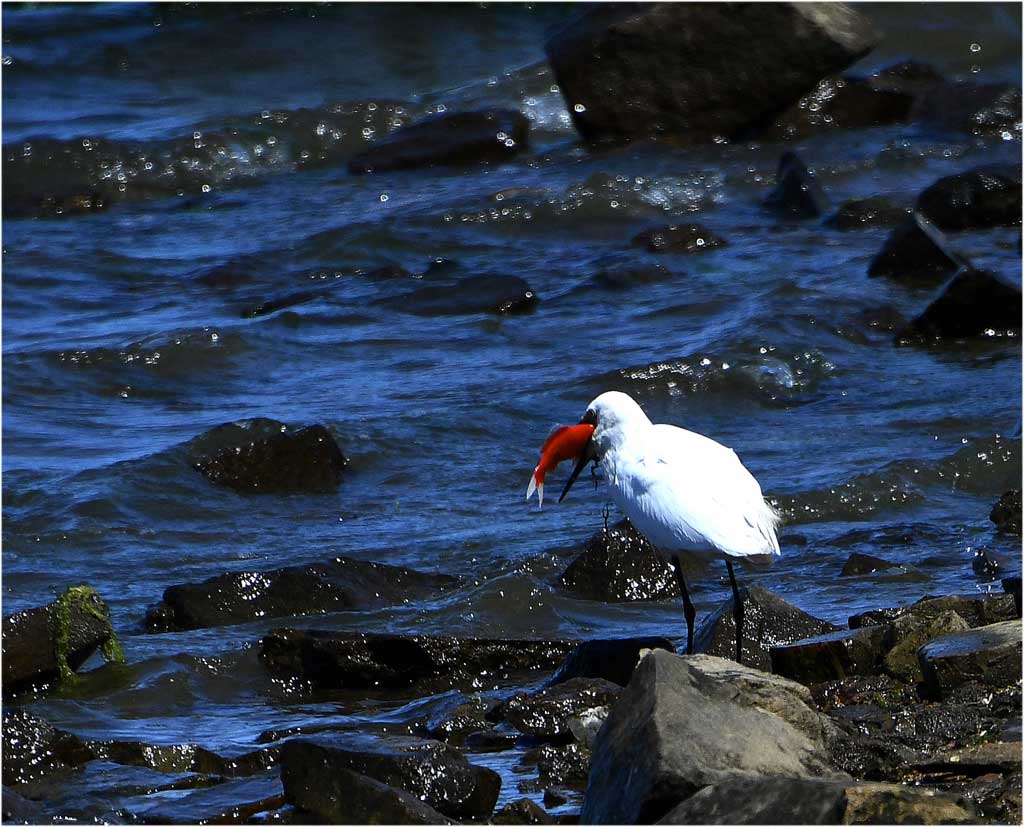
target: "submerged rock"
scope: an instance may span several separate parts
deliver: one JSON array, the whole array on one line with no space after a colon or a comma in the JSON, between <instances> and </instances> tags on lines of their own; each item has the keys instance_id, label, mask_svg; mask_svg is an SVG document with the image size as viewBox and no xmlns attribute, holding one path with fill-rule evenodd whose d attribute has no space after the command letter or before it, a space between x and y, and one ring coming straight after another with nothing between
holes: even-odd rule
<instances>
[{"instance_id":1,"label":"submerged rock","mask_svg":"<svg viewBox=\"0 0 1024 827\"><path fill-rule=\"evenodd\" d=\"M678 593L672 567L650 543L629 521L624 519L609 528L598 531L588 540L583 550L557 579L557 585L583 599L613 602L674 598Z\"/></svg>"},{"instance_id":2,"label":"submerged rock","mask_svg":"<svg viewBox=\"0 0 1024 827\"><path fill-rule=\"evenodd\" d=\"M401 296L384 299L381 303L397 310L423 316L440 316L484 313L502 315L519 315L532 312L538 303L538 297L525 280L517 276L497 275L478 275L464 278L451 285L428 285Z\"/></svg>"},{"instance_id":3,"label":"submerged rock","mask_svg":"<svg viewBox=\"0 0 1024 827\"><path fill-rule=\"evenodd\" d=\"M951 231L1017 225L1021 223L1022 200L1022 187L1021 166L1017 164L990 164L976 167L965 172L941 178L921 193L915 209L942 230Z\"/></svg>"},{"instance_id":4,"label":"submerged rock","mask_svg":"<svg viewBox=\"0 0 1024 827\"><path fill-rule=\"evenodd\" d=\"M825 222L826 226L839 230L871 229L899 224L910 216L911 210L898 205L883 197L871 197L862 199L854 199L843 202L833 214Z\"/></svg>"},{"instance_id":5,"label":"submerged rock","mask_svg":"<svg viewBox=\"0 0 1024 827\"><path fill-rule=\"evenodd\" d=\"M487 109L483 110L437 114L396 130L352 158L348 164L349 171L354 174L439 165L460 165L505 161L518 154L526 145L530 121L516 109Z\"/></svg>"},{"instance_id":6,"label":"submerged rock","mask_svg":"<svg viewBox=\"0 0 1024 827\"><path fill-rule=\"evenodd\" d=\"M626 289L646 284L661 282L673 277L672 272L659 262L637 261L635 256L620 253L603 257L595 263L595 271L593 275L593 282L601 287L609 289Z\"/></svg>"},{"instance_id":7,"label":"submerged rock","mask_svg":"<svg viewBox=\"0 0 1024 827\"><path fill-rule=\"evenodd\" d=\"M918 316L896 335L896 342L904 342L918 340L988 338L996 335L1021 334L1022 297L1020 289L1004 282L994 274L987 271L967 269L959 272L938 297Z\"/></svg>"},{"instance_id":8,"label":"submerged rock","mask_svg":"<svg viewBox=\"0 0 1024 827\"><path fill-rule=\"evenodd\" d=\"M913 283L937 284L961 268L962 262L960 257L941 233L927 224L923 226L916 216L911 216L893 230L869 265L868 273L869 277L885 277Z\"/></svg>"},{"instance_id":9,"label":"submerged rock","mask_svg":"<svg viewBox=\"0 0 1024 827\"><path fill-rule=\"evenodd\" d=\"M726 246L727 242L700 224L691 223L687 224L672 224L643 231L634 237L631 243L635 246L641 246L654 253L695 253L709 251L719 247Z\"/></svg>"},{"instance_id":10,"label":"submerged rock","mask_svg":"<svg viewBox=\"0 0 1024 827\"><path fill-rule=\"evenodd\" d=\"M840 573L840 577L858 576L901 567L895 564L874 556L858 552L854 552L846 561Z\"/></svg>"},{"instance_id":11,"label":"submerged rock","mask_svg":"<svg viewBox=\"0 0 1024 827\"><path fill-rule=\"evenodd\" d=\"M1018 619L976 628L934 640L917 650L926 689L934 697L946 696L957 687L970 681L977 681L986 687L997 688L1010 686L1021 681L1022 629Z\"/></svg>"},{"instance_id":12,"label":"submerged rock","mask_svg":"<svg viewBox=\"0 0 1024 827\"><path fill-rule=\"evenodd\" d=\"M813 218L824 214L828 209L828 200L815 178L795 153L787 151L780 160L774 189L765 197L764 206L773 211L790 218Z\"/></svg>"},{"instance_id":13,"label":"submerged rock","mask_svg":"<svg viewBox=\"0 0 1024 827\"><path fill-rule=\"evenodd\" d=\"M674 644L667 638L650 636L591 640L578 644L569 654L549 683L553 685L576 678L600 678L621 686L627 686L644 650L661 649L674 652Z\"/></svg>"},{"instance_id":14,"label":"submerged rock","mask_svg":"<svg viewBox=\"0 0 1024 827\"><path fill-rule=\"evenodd\" d=\"M433 596L458 582L458 578L345 557L337 557L325 563L268 570L225 573L202 582L174 585L165 590L162 601L147 611L145 623L149 630L158 632L212 627L246 622L262 618L325 613L382 606Z\"/></svg>"},{"instance_id":15,"label":"submerged rock","mask_svg":"<svg viewBox=\"0 0 1024 827\"><path fill-rule=\"evenodd\" d=\"M767 671L771 668L770 651L776 646L837 630L837 626L812 616L758 585L740 589L744 607L744 618L742 648L744 664ZM695 635L694 647L697 652L731 658L735 656L735 621L733 613L733 601L731 596L701 622Z\"/></svg>"},{"instance_id":16,"label":"submerged rock","mask_svg":"<svg viewBox=\"0 0 1024 827\"><path fill-rule=\"evenodd\" d=\"M480 639L371 633L337 632L297 629L280 629L267 634L261 641L261 659L272 674L288 679L297 679L322 688L398 689L412 687L437 689L462 686L480 689L499 684L511 675L554 669L574 644L564 641L539 641L504 639Z\"/></svg>"},{"instance_id":17,"label":"submerged rock","mask_svg":"<svg viewBox=\"0 0 1024 827\"><path fill-rule=\"evenodd\" d=\"M66 772L91 760L94 756L88 746L75 735L56 728L47 721L32 714L22 708L5 708L3 714L2 734L3 750L3 776L5 785L18 785L33 782L58 773Z\"/></svg>"},{"instance_id":18,"label":"submerged rock","mask_svg":"<svg viewBox=\"0 0 1024 827\"><path fill-rule=\"evenodd\" d=\"M3 665L3 687L5 695L58 680L67 681L97 650L102 649L106 660L124 660L110 621L107 605L95 591L87 586L75 586L67 589L63 595L48 605L21 611L3 619L2 661Z\"/></svg>"},{"instance_id":19,"label":"submerged rock","mask_svg":"<svg viewBox=\"0 0 1024 827\"><path fill-rule=\"evenodd\" d=\"M736 774L803 778L832 775L825 744L832 725L810 706L810 693L799 684L722 659L706 656L681 657L660 650L652 652L642 661L595 741L580 823L651 824L701 788L728 780Z\"/></svg>"},{"instance_id":20,"label":"submerged rock","mask_svg":"<svg viewBox=\"0 0 1024 827\"><path fill-rule=\"evenodd\" d=\"M339 485L346 460L331 433L322 425L313 425L297 430L274 420L258 418L221 425L192 441L189 446L194 467L212 482L245 493L313 493L333 490Z\"/></svg>"},{"instance_id":21,"label":"submerged rock","mask_svg":"<svg viewBox=\"0 0 1024 827\"><path fill-rule=\"evenodd\" d=\"M885 628L880 626L867 626L857 629L843 630L798 641L787 645L773 647L770 654L772 671L807 685L843 678L853 675L868 675L877 673L880 669L884 650Z\"/></svg>"},{"instance_id":22,"label":"submerged rock","mask_svg":"<svg viewBox=\"0 0 1024 827\"><path fill-rule=\"evenodd\" d=\"M991 510L989 517L999 531L1010 534L1021 535L1022 509L1021 491L1018 489L1005 492Z\"/></svg>"},{"instance_id":23,"label":"submerged rock","mask_svg":"<svg viewBox=\"0 0 1024 827\"><path fill-rule=\"evenodd\" d=\"M1021 88L1019 84L1007 83L977 84L966 81L926 85L918 96L910 119L923 121L927 124L975 135L987 135L996 134L1010 138L1021 135Z\"/></svg>"},{"instance_id":24,"label":"submerged rock","mask_svg":"<svg viewBox=\"0 0 1024 827\"><path fill-rule=\"evenodd\" d=\"M755 4L731 7L708 4L653 3L640 5L604 6L579 12L550 36L544 48L577 130L586 138L664 135L688 141L709 141L717 137L732 138L761 126L815 87L821 78L834 74L867 53L878 40L867 19L840 4Z\"/></svg>"},{"instance_id":25,"label":"submerged rock","mask_svg":"<svg viewBox=\"0 0 1024 827\"><path fill-rule=\"evenodd\" d=\"M501 785L501 779L494 771L469 763L458 750L440 743L407 738L383 740L357 737L321 737L288 741L282 746L281 767L286 799L308 810L311 803L336 796L332 819L339 818L355 824L344 810L351 788L365 792L366 785L346 773L354 773L408 793L443 815L453 818L487 818L493 810ZM384 796L384 792L373 786L370 792L389 799L394 806L407 804L403 797ZM315 812L328 816L322 805ZM403 823L382 821L377 817L375 823ZM324 795L329 791L337 791L335 796Z\"/></svg>"}]
</instances>

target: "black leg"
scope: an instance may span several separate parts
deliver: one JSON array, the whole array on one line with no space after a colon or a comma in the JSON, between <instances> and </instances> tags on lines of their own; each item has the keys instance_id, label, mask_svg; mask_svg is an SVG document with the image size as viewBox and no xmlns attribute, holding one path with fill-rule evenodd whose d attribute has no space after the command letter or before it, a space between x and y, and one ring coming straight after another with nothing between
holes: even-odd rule
<instances>
[{"instance_id":1,"label":"black leg","mask_svg":"<svg viewBox=\"0 0 1024 827\"><path fill-rule=\"evenodd\" d=\"M687 625L687 648L686 652L689 656L693 654L693 644L694 626L696 613L689 596L682 570L681 563L678 555L672 555L672 561L676 577L681 593L684 606L684 613Z\"/></svg>"},{"instance_id":2,"label":"black leg","mask_svg":"<svg viewBox=\"0 0 1024 827\"><path fill-rule=\"evenodd\" d=\"M742 629L744 614L744 609L742 599L739 593L731 561L728 557L726 561L734 599L734 614L736 630L736 659L737 663L742 663Z\"/></svg>"}]
</instances>

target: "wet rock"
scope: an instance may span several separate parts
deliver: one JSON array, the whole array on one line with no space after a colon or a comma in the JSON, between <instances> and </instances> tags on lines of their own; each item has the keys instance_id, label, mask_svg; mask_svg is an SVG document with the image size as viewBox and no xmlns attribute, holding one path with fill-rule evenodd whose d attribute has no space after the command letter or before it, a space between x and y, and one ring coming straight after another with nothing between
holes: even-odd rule
<instances>
[{"instance_id":1,"label":"wet rock","mask_svg":"<svg viewBox=\"0 0 1024 827\"><path fill-rule=\"evenodd\" d=\"M909 614L929 621L948 611L955 612L973 628L1012 619L1015 615L1012 598L1008 595L975 594L949 595L937 597L925 597L910 606L872 610L849 617L850 628L859 628L864 626L886 624Z\"/></svg>"},{"instance_id":2,"label":"wet rock","mask_svg":"<svg viewBox=\"0 0 1024 827\"><path fill-rule=\"evenodd\" d=\"M1022 183L1020 164L990 164L976 167L965 172L941 178L921 193L915 209L942 230L953 231L1017 225L1021 223L1022 199Z\"/></svg>"},{"instance_id":3,"label":"wet rock","mask_svg":"<svg viewBox=\"0 0 1024 827\"><path fill-rule=\"evenodd\" d=\"M337 557L325 563L268 570L226 573L202 582L174 585L165 590L162 602L150 608L146 616L146 627L152 631L186 630L242 623L262 618L315 614L378 607L433 596L457 583L457 578L345 557Z\"/></svg>"},{"instance_id":4,"label":"wet rock","mask_svg":"<svg viewBox=\"0 0 1024 827\"><path fill-rule=\"evenodd\" d=\"M735 774L792 777L827 776L833 774L825 746L832 725L811 707L809 691L798 684L723 659L700 655L686 658L655 650L642 661L596 739L580 823L652 823L705 786L721 783Z\"/></svg>"},{"instance_id":5,"label":"wet rock","mask_svg":"<svg viewBox=\"0 0 1024 827\"><path fill-rule=\"evenodd\" d=\"M929 64L912 60L904 60L885 67L872 75L868 80L874 88L884 90L893 90L916 94L940 84L945 83L945 78L939 71Z\"/></svg>"},{"instance_id":6,"label":"wet rock","mask_svg":"<svg viewBox=\"0 0 1024 827\"><path fill-rule=\"evenodd\" d=\"M973 555L971 563L971 568L978 578L984 581L990 581L997 578L1002 571L1003 567L996 555L992 550L983 546L975 549Z\"/></svg>"},{"instance_id":7,"label":"wet rock","mask_svg":"<svg viewBox=\"0 0 1024 827\"><path fill-rule=\"evenodd\" d=\"M896 342L902 342L919 340L988 338L995 335L1020 334L1022 302L1020 289L1004 282L991 272L971 269L960 271L933 302L905 328L896 335Z\"/></svg>"},{"instance_id":8,"label":"wet rock","mask_svg":"<svg viewBox=\"0 0 1024 827\"><path fill-rule=\"evenodd\" d=\"M75 735L53 727L49 722L31 714L23 708L5 708L3 714L3 776L5 785L18 785L33 782L57 773L66 772L92 759L94 755L87 745Z\"/></svg>"},{"instance_id":9,"label":"wet rock","mask_svg":"<svg viewBox=\"0 0 1024 827\"><path fill-rule=\"evenodd\" d=\"M509 722L521 732L549 740L566 740L572 736L571 721L576 716L595 710L607 710L618 697L622 690L621 686L599 678L574 678L532 693L517 693L502 704L498 712L502 719Z\"/></svg>"},{"instance_id":10,"label":"wet rock","mask_svg":"<svg viewBox=\"0 0 1024 827\"><path fill-rule=\"evenodd\" d=\"M627 289L642 285L660 282L672 278L673 274L659 262L639 262L631 255L614 255L605 257L597 262L593 280L598 286L609 289Z\"/></svg>"},{"instance_id":11,"label":"wet rock","mask_svg":"<svg viewBox=\"0 0 1024 827\"><path fill-rule=\"evenodd\" d=\"M953 775L976 776L991 772L1006 773L1021 772L1021 747L1019 743L991 742L981 744L974 747L920 757L913 764L913 770L928 775Z\"/></svg>"},{"instance_id":12,"label":"wet rock","mask_svg":"<svg viewBox=\"0 0 1024 827\"><path fill-rule=\"evenodd\" d=\"M868 273L869 277L886 277L917 284L937 284L950 276L961 267L961 259L944 236L932 227L922 225L915 216L911 216L894 229L869 265Z\"/></svg>"},{"instance_id":13,"label":"wet rock","mask_svg":"<svg viewBox=\"0 0 1024 827\"><path fill-rule=\"evenodd\" d=\"M0 794L0 801L2 801L2 824L41 824L45 822L42 805L20 795L5 785Z\"/></svg>"},{"instance_id":14,"label":"wet rock","mask_svg":"<svg viewBox=\"0 0 1024 827\"><path fill-rule=\"evenodd\" d=\"M528 137L529 121L520 111L509 109L489 109L476 111L444 113L432 116L394 131L352 158L348 165L349 172L355 174L440 165L463 165L490 162L498 163L512 158L524 148Z\"/></svg>"},{"instance_id":15,"label":"wet rock","mask_svg":"<svg viewBox=\"0 0 1024 827\"><path fill-rule=\"evenodd\" d=\"M359 779L343 778L340 773L347 770L409 793L442 814L454 818L484 818L490 816L501 788L501 779L494 771L468 763L458 750L440 743L407 738L384 740L347 736L292 740L282 746L281 765L286 799L308 810L309 787L333 785L329 780L332 774L339 773L339 801L348 798L346 785L354 785Z\"/></svg>"},{"instance_id":16,"label":"wet rock","mask_svg":"<svg viewBox=\"0 0 1024 827\"><path fill-rule=\"evenodd\" d=\"M477 697L468 698L460 693L454 697L466 699L453 708L442 710L430 716L422 725L422 731L429 738L457 745L463 744L467 737L475 733L490 729L492 725L486 718L487 706L481 698Z\"/></svg>"},{"instance_id":17,"label":"wet rock","mask_svg":"<svg viewBox=\"0 0 1024 827\"><path fill-rule=\"evenodd\" d=\"M975 84L964 81L927 85L919 94L911 114L911 120L920 120L930 125L975 135L997 135L1019 136L1021 129L1021 87L1017 84Z\"/></svg>"},{"instance_id":18,"label":"wet rock","mask_svg":"<svg viewBox=\"0 0 1024 827\"><path fill-rule=\"evenodd\" d=\"M526 752L522 760L523 765L536 765L538 776L536 789L545 789L554 787L581 792L587 783L590 766L591 752L578 742L565 745L556 745L546 744Z\"/></svg>"},{"instance_id":19,"label":"wet rock","mask_svg":"<svg viewBox=\"0 0 1024 827\"><path fill-rule=\"evenodd\" d=\"M277 761L278 751L276 747L255 750L231 757L223 756L196 744L181 744L163 745L134 741L88 741L88 747L96 757L120 764L149 768L164 773L196 773L226 777L236 777L253 775L274 767Z\"/></svg>"},{"instance_id":20,"label":"wet rock","mask_svg":"<svg viewBox=\"0 0 1024 827\"><path fill-rule=\"evenodd\" d=\"M843 202L833 214L825 222L826 226L842 231L892 226L906 220L910 215L910 209L898 205L883 197L871 197L862 199L854 199Z\"/></svg>"},{"instance_id":21,"label":"wet rock","mask_svg":"<svg viewBox=\"0 0 1024 827\"><path fill-rule=\"evenodd\" d=\"M852 675L868 675L877 673L881 666L884 648L885 627L867 626L859 629L843 630L772 648L770 653L773 672L807 685L843 678Z\"/></svg>"},{"instance_id":22,"label":"wet rock","mask_svg":"<svg viewBox=\"0 0 1024 827\"><path fill-rule=\"evenodd\" d=\"M554 669L574 644L566 641L537 641L506 639L482 639L289 629L278 629L263 637L260 656L268 670L276 676L304 681L321 688L399 689L403 688L434 689L461 686L481 689L498 685L513 675Z\"/></svg>"},{"instance_id":23,"label":"wet rock","mask_svg":"<svg viewBox=\"0 0 1024 827\"><path fill-rule=\"evenodd\" d=\"M87 586L70 587L59 599L45 606L25 610L3 618L2 661L3 690L5 694L12 694L34 686L41 686L56 680L70 680L73 672L82 666L101 647L107 660L123 659L110 622L107 605L94 590Z\"/></svg>"},{"instance_id":24,"label":"wet rock","mask_svg":"<svg viewBox=\"0 0 1024 827\"><path fill-rule=\"evenodd\" d=\"M742 648L744 664L766 671L771 668L770 650L775 646L834 631L838 628L832 624L814 617L758 585L740 589L744 607L744 618ZM731 596L700 624L695 635L695 651L732 659L735 654L735 622L733 612L733 601Z\"/></svg>"},{"instance_id":25,"label":"wet rock","mask_svg":"<svg viewBox=\"0 0 1024 827\"><path fill-rule=\"evenodd\" d=\"M977 817L956 797L929 790L917 789L895 784L861 784L844 789L845 803L842 820L843 824L966 824L977 823Z\"/></svg>"},{"instance_id":26,"label":"wet rock","mask_svg":"<svg viewBox=\"0 0 1024 827\"><path fill-rule=\"evenodd\" d=\"M280 777L275 772L256 776L236 779L171 797L151 796L157 800L146 805L132 807L131 811L142 823L159 824L234 824L249 823L249 819L256 814L277 809L285 804Z\"/></svg>"},{"instance_id":27,"label":"wet rock","mask_svg":"<svg viewBox=\"0 0 1024 827\"><path fill-rule=\"evenodd\" d=\"M841 577L866 575L871 573L902 567L871 555L855 552L846 561L840 573Z\"/></svg>"},{"instance_id":28,"label":"wet rock","mask_svg":"<svg viewBox=\"0 0 1024 827\"><path fill-rule=\"evenodd\" d=\"M556 822L543 808L531 799L527 798L522 798L507 804L492 817L491 824L515 825L526 824L555 824Z\"/></svg>"},{"instance_id":29,"label":"wet rock","mask_svg":"<svg viewBox=\"0 0 1024 827\"><path fill-rule=\"evenodd\" d=\"M674 644L667 638L650 636L626 638L600 639L586 641L574 647L548 684L553 685L576 678L600 678L621 686L627 685L640 659L641 651L651 649L662 649L675 652Z\"/></svg>"},{"instance_id":30,"label":"wet rock","mask_svg":"<svg viewBox=\"0 0 1024 827\"><path fill-rule=\"evenodd\" d=\"M938 638L923 646L918 652L925 687L932 697L946 696L955 688L972 680L991 688L1007 687L1021 680L1022 633L1020 621L1012 620L976 628L961 633Z\"/></svg>"},{"instance_id":31,"label":"wet rock","mask_svg":"<svg viewBox=\"0 0 1024 827\"><path fill-rule=\"evenodd\" d=\"M240 315L244 318L256 318L272 314L280 310L310 302L327 294L328 288L321 287L317 289L310 289L295 291L256 303L245 307Z\"/></svg>"},{"instance_id":32,"label":"wet rock","mask_svg":"<svg viewBox=\"0 0 1024 827\"><path fill-rule=\"evenodd\" d=\"M322 425L313 425L297 430L274 420L259 418L221 425L191 442L189 447L194 467L212 482L245 493L313 493L334 490L340 482L346 460L331 433Z\"/></svg>"},{"instance_id":33,"label":"wet rock","mask_svg":"<svg viewBox=\"0 0 1024 827\"><path fill-rule=\"evenodd\" d=\"M1005 492L994 506L989 516L990 520L994 523L999 531L1010 534L1021 535L1022 509L1021 492L1019 489Z\"/></svg>"},{"instance_id":34,"label":"wet rock","mask_svg":"<svg viewBox=\"0 0 1024 827\"><path fill-rule=\"evenodd\" d=\"M583 599L613 602L674 598L678 593L672 567L650 543L625 519L608 528L598 531L588 540L583 552L574 559L555 582L564 589Z\"/></svg>"},{"instance_id":35,"label":"wet rock","mask_svg":"<svg viewBox=\"0 0 1024 827\"><path fill-rule=\"evenodd\" d=\"M907 122L915 97L904 90L881 88L870 79L832 76L821 80L815 89L786 110L766 131L757 136L762 140L801 140L815 134L842 129L858 129Z\"/></svg>"},{"instance_id":36,"label":"wet rock","mask_svg":"<svg viewBox=\"0 0 1024 827\"><path fill-rule=\"evenodd\" d=\"M1013 598L1017 618L1020 618L1022 613L1022 581L1020 576L1003 578L1002 583L1004 591Z\"/></svg>"},{"instance_id":37,"label":"wet rock","mask_svg":"<svg viewBox=\"0 0 1024 827\"><path fill-rule=\"evenodd\" d=\"M545 807L554 808L564 805L569 802L570 796L567 792L552 788L545 790L543 799Z\"/></svg>"},{"instance_id":38,"label":"wet rock","mask_svg":"<svg viewBox=\"0 0 1024 827\"><path fill-rule=\"evenodd\" d=\"M767 123L779 112L813 89L819 80L844 68L874 47L877 37L865 18L837 3L810 8L796 3L726 7L703 4L657 3L633 6L592 8L575 16L553 33L544 46L575 125L585 138L665 135L688 141L708 141L720 135L729 139Z\"/></svg>"},{"instance_id":39,"label":"wet rock","mask_svg":"<svg viewBox=\"0 0 1024 827\"><path fill-rule=\"evenodd\" d=\"M780 160L776 180L776 185L764 200L765 207L781 215L792 218L813 218L824 214L828 209L828 200L815 178L795 153L787 151Z\"/></svg>"},{"instance_id":40,"label":"wet rock","mask_svg":"<svg viewBox=\"0 0 1024 827\"><path fill-rule=\"evenodd\" d=\"M954 611L946 610L931 619L924 619L911 614L896 619L886 629L884 645L888 650L884 657L884 667L887 672L895 677L908 683L916 683L923 680L917 650L928 641L947 635L955 634L969 629L969 623Z\"/></svg>"},{"instance_id":41,"label":"wet rock","mask_svg":"<svg viewBox=\"0 0 1024 827\"><path fill-rule=\"evenodd\" d=\"M672 224L643 231L634 237L631 244L642 247L653 253L691 253L706 252L726 245L727 242L700 224L689 223L687 224Z\"/></svg>"},{"instance_id":42,"label":"wet rock","mask_svg":"<svg viewBox=\"0 0 1024 827\"><path fill-rule=\"evenodd\" d=\"M398 310L424 316L440 316L484 313L502 315L519 315L532 312L538 303L537 295L522 278L516 276L496 275L478 275L464 278L451 285L429 285L402 296L384 299L381 304Z\"/></svg>"}]
</instances>

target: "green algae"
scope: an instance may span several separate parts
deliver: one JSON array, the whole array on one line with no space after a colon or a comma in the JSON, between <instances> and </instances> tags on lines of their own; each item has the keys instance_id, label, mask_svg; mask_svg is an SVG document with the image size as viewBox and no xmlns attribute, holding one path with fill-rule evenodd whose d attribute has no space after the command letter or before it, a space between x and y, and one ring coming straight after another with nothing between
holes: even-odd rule
<instances>
[{"instance_id":1,"label":"green algae","mask_svg":"<svg viewBox=\"0 0 1024 827\"><path fill-rule=\"evenodd\" d=\"M95 589L86 585L70 586L55 602L54 616L55 622L55 656L60 684L70 684L79 679L68 663L71 644L71 627L73 610L76 606L107 625L110 634L100 647L105 662L125 663L124 651L110 623L108 608Z\"/></svg>"}]
</instances>

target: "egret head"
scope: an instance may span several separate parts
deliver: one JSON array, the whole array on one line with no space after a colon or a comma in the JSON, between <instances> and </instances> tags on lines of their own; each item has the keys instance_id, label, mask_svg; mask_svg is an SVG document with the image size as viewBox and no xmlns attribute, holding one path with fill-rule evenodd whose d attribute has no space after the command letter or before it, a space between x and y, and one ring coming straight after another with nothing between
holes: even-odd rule
<instances>
[{"instance_id":1,"label":"egret head","mask_svg":"<svg viewBox=\"0 0 1024 827\"><path fill-rule=\"evenodd\" d=\"M650 425L650 421L638 404L627 394L617 391L609 391L598 396L590 403L580 422L594 425L595 429L587 448L581 455L559 499L559 503L564 499L572 485L588 461L601 458L606 451L616 446L624 437L627 432L636 428Z\"/></svg>"}]
</instances>

